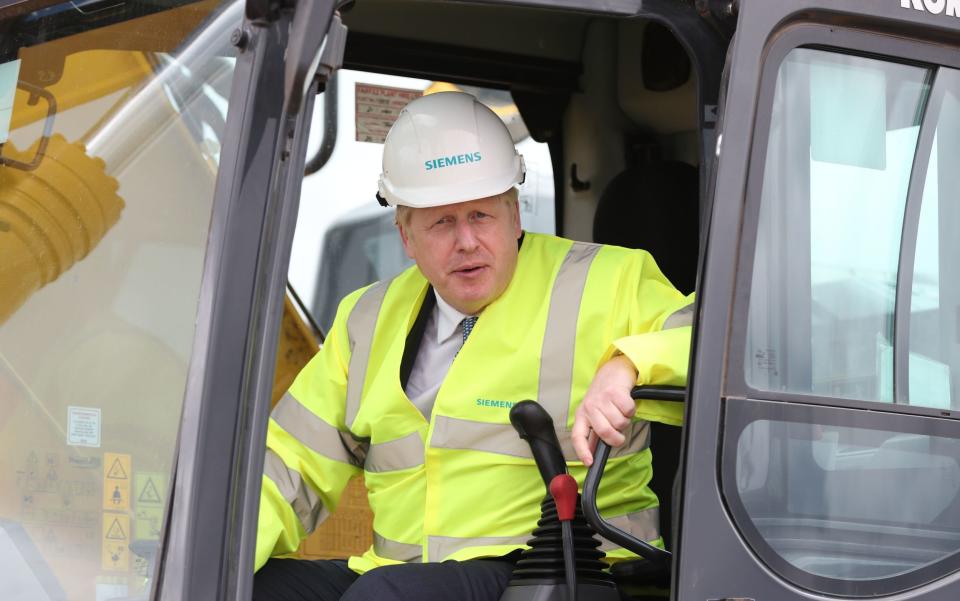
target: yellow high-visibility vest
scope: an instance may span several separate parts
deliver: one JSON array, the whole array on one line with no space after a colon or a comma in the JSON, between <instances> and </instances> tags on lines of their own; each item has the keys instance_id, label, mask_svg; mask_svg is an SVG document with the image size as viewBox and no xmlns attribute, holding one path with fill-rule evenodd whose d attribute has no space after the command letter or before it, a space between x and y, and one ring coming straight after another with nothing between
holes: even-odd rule
<instances>
[{"instance_id":1,"label":"yellow high-visibility vest","mask_svg":"<svg viewBox=\"0 0 960 601\"><path fill-rule=\"evenodd\" d=\"M350 558L350 567L359 572L387 564L496 556L524 547L537 521L546 491L528 446L509 424L509 408L523 399L536 399L552 415L571 472L581 484L586 471L573 452L570 435L575 411L599 366L619 349L634 361L641 374L639 383L684 384L689 352L689 312L683 309L691 301L670 285L647 252L526 233L520 250L516 271L504 294L486 307L446 375L428 421L403 393L399 374L405 343L430 285L415 266L392 279L360 290L343 299L323 348L302 371L270 417L260 510L256 568L271 555L289 553L335 507L349 479L363 472L373 515L374 544L363 556ZM662 544L658 531L658 501L647 485L651 477L648 416L677 424L678 416L664 418L659 407L646 415L641 408L622 445L611 454L598 500L602 513L614 524L643 539ZM607 556L625 557L631 554L604 540Z\"/></svg>"}]
</instances>

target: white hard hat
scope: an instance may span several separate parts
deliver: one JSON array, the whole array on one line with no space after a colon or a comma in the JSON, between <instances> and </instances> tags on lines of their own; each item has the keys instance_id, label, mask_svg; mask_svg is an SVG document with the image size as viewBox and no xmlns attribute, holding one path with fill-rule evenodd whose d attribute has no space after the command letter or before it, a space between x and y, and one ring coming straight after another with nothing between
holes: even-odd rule
<instances>
[{"instance_id":1,"label":"white hard hat","mask_svg":"<svg viewBox=\"0 0 960 601\"><path fill-rule=\"evenodd\" d=\"M445 205L498 195L523 182L526 173L522 156L517 153L507 127L494 112L470 95L462 92L439 92L415 99L403 109L386 136L383 155L383 171L380 177L378 200L391 206L401 205L417 208Z\"/></svg>"}]
</instances>

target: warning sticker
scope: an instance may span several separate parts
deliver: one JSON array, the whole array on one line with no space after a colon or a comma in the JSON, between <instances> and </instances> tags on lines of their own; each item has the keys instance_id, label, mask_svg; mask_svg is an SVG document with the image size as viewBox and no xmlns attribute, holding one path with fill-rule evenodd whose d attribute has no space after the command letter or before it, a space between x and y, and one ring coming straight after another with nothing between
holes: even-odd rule
<instances>
[{"instance_id":1,"label":"warning sticker","mask_svg":"<svg viewBox=\"0 0 960 601\"><path fill-rule=\"evenodd\" d=\"M100 447L101 441L101 408L91 408L72 406L68 406L68 416L67 441L69 445L91 447Z\"/></svg>"},{"instance_id":2,"label":"warning sticker","mask_svg":"<svg viewBox=\"0 0 960 601\"><path fill-rule=\"evenodd\" d=\"M363 142L383 143L388 131L398 117L400 112L410 101L423 95L422 91L418 90L366 84L357 82L355 88L356 128L356 140Z\"/></svg>"},{"instance_id":3,"label":"warning sticker","mask_svg":"<svg viewBox=\"0 0 960 601\"><path fill-rule=\"evenodd\" d=\"M130 508L131 473L131 456L128 454L104 453L103 467L104 471L103 490L103 509L110 510L126 510Z\"/></svg>"},{"instance_id":4,"label":"warning sticker","mask_svg":"<svg viewBox=\"0 0 960 601\"><path fill-rule=\"evenodd\" d=\"M166 490L166 474L158 472L143 472L137 471L134 477L134 495L133 499L135 510L135 539L140 540L158 540L161 528Z\"/></svg>"},{"instance_id":5,"label":"warning sticker","mask_svg":"<svg viewBox=\"0 0 960 601\"><path fill-rule=\"evenodd\" d=\"M101 566L103 570L120 571L128 571L130 566L129 537L130 527L128 515L104 512L103 516L102 539L102 553Z\"/></svg>"}]
</instances>

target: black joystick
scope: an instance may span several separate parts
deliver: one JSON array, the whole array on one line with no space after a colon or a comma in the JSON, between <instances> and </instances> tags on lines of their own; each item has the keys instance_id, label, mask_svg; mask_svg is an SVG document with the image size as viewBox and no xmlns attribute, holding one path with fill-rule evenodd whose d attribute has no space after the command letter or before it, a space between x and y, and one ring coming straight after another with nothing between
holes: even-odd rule
<instances>
[{"instance_id":1,"label":"black joystick","mask_svg":"<svg viewBox=\"0 0 960 601\"><path fill-rule=\"evenodd\" d=\"M547 488L556 475L567 473L567 468L554 427L552 419L545 409L535 401L525 400L513 405L509 415L511 423L522 439L528 442L535 461Z\"/></svg>"},{"instance_id":2,"label":"black joystick","mask_svg":"<svg viewBox=\"0 0 960 601\"><path fill-rule=\"evenodd\" d=\"M510 419L521 438L527 441L544 483L547 493L541 506L541 517L527 544L531 548L524 550L514 569L511 580L499 601L572 601L578 597L595 601L619 601L620 597L602 559L606 555L598 549L601 543L584 518L575 480L567 474L567 468L551 416L535 401L522 401L511 408Z\"/></svg>"}]
</instances>

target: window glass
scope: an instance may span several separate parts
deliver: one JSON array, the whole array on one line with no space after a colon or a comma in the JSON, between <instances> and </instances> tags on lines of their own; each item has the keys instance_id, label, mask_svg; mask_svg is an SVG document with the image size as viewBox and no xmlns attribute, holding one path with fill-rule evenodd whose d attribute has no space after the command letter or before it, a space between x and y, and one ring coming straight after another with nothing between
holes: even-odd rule
<instances>
[{"instance_id":1,"label":"window glass","mask_svg":"<svg viewBox=\"0 0 960 601\"><path fill-rule=\"evenodd\" d=\"M893 400L895 300L906 203L921 124L927 108L934 73L932 69L801 47L791 52L782 64L777 77L763 179L760 219L751 293L745 373L749 385L760 389L889 402ZM953 127L949 140L942 130L926 178L912 292L914 335L910 341L911 404L950 408L951 366L945 355L956 357L955 337L944 343L944 326L956 325L955 317L939 312L941 271L947 264L938 258L955 243L941 235L949 218L956 225L953 209L937 208L946 192L960 189L951 169L943 170L943 144L956 145L957 130L945 105L943 127Z\"/></svg>"},{"instance_id":2,"label":"window glass","mask_svg":"<svg viewBox=\"0 0 960 601\"><path fill-rule=\"evenodd\" d=\"M746 512L751 527L776 556L767 560L780 572L793 570L792 579L807 587L833 593L860 596L868 592L863 583L899 577L899 583L889 580L885 592L907 588L924 580L919 573L913 574L913 584L905 577L960 551L960 438L822 423L804 417L802 422L766 418L747 423L736 439L736 504Z\"/></svg>"},{"instance_id":3,"label":"window glass","mask_svg":"<svg viewBox=\"0 0 960 601\"><path fill-rule=\"evenodd\" d=\"M960 207L956 201L960 187L960 176L954 166L960 153L960 72L941 69L937 77L944 94L937 118L937 127L924 184L911 292L909 376L909 396L911 404L949 409L956 408L960 394L960 324L956 308L960 305L960 272L955 258L960 250L955 234L960 228Z\"/></svg>"},{"instance_id":4,"label":"window glass","mask_svg":"<svg viewBox=\"0 0 960 601\"><path fill-rule=\"evenodd\" d=\"M304 179L289 272L289 281L324 333L331 327L339 301L350 292L375 281L389 279L413 263L406 255L394 224L394 210L380 206L375 198L382 160L382 139L399 110L409 101L421 95L440 91L459 90L472 94L492 109L504 120L526 165L526 181L518 188L522 226L528 231L555 233L553 169L547 144L533 141L509 93L505 91L342 69L337 76L336 144L327 162L320 170ZM324 123L325 103L330 101L325 93L316 102L307 158L317 151L330 125Z\"/></svg>"},{"instance_id":5,"label":"window glass","mask_svg":"<svg viewBox=\"0 0 960 601\"><path fill-rule=\"evenodd\" d=\"M9 98L8 110L0 103L0 505L0 598L85 601L146 596L175 456L176 438L189 362L220 147L234 65L229 35L242 18L242 3L222 11L215 2L117 5L108 12L83 12L72 1L4 22L7 54L0 56L0 99Z\"/></svg>"}]
</instances>

